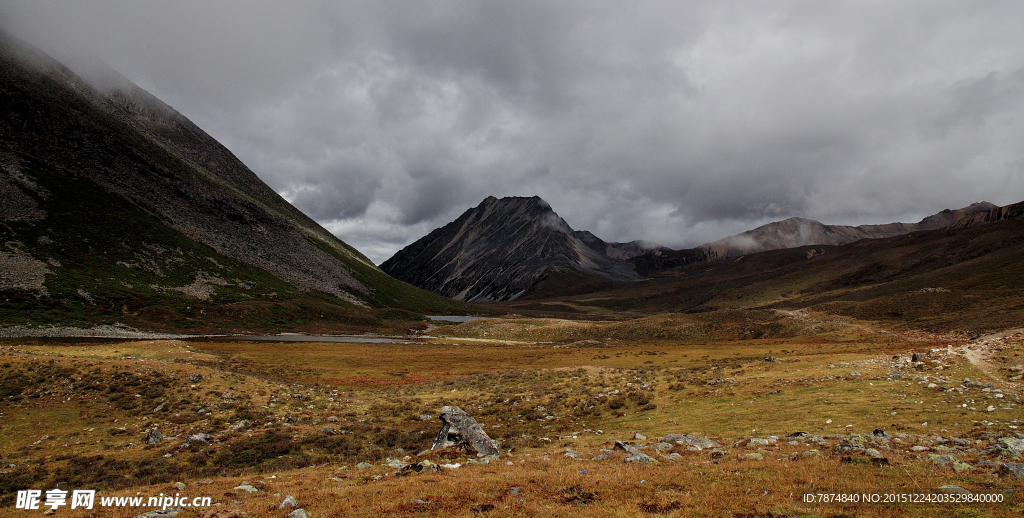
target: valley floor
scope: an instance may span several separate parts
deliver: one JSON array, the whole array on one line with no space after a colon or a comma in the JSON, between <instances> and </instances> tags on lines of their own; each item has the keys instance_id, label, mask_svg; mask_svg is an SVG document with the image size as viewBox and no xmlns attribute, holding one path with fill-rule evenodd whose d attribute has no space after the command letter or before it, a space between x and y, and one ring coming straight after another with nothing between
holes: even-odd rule
<instances>
[{"instance_id":1,"label":"valley floor","mask_svg":"<svg viewBox=\"0 0 1024 518\"><path fill-rule=\"evenodd\" d=\"M501 318L434 327L416 342L400 344L220 342L157 340L63 343L7 340L0 350L0 515L21 516L15 505L18 490L76 489L99 490L94 510L57 508L59 516L135 516L154 509L143 506L100 507L100 498L169 495L212 498L209 507L183 508L177 516L286 516L294 510L278 507L289 494L309 516L892 516L1019 516L1024 508L1024 427L1021 375L1024 332L1017 329L979 338L884 329L876 323L805 311L734 311L695 315L666 314L615 322ZM460 447L428 451L439 428L438 411L444 404L462 407L502 446L502 456L482 459ZM442 467L415 472L423 459Z\"/></svg>"}]
</instances>

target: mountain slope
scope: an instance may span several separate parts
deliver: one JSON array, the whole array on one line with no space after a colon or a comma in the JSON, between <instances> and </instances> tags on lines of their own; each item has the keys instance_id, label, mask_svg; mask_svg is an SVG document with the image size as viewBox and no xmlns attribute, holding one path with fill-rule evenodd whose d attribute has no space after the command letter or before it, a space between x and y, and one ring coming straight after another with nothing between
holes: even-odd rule
<instances>
[{"instance_id":1,"label":"mountain slope","mask_svg":"<svg viewBox=\"0 0 1024 518\"><path fill-rule=\"evenodd\" d=\"M592 249L611 258L621 260L627 260L651 251L658 250L671 250L665 247L640 240L636 240L624 243L614 242L605 242L590 232L585 230L576 230L573 234Z\"/></svg>"},{"instance_id":2,"label":"mountain slope","mask_svg":"<svg viewBox=\"0 0 1024 518\"><path fill-rule=\"evenodd\" d=\"M797 247L811 245L840 245L864 239L884 238L924 230L935 230L949 226L976 213L986 212L997 207L989 202L979 202L958 210L945 210L923 219L917 223L891 223L887 224L851 226L845 225L828 225L812 220L796 217L768 224L697 247L706 252L709 260L724 259L762 251Z\"/></svg>"},{"instance_id":3,"label":"mountain slope","mask_svg":"<svg viewBox=\"0 0 1024 518\"><path fill-rule=\"evenodd\" d=\"M1020 327L1024 317L1024 215L1024 202L988 211L991 221L876 239L867 239L841 246L817 245L760 252L727 261L706 261L696 249L674 251L660 270L646 270L654 278L641 283L622 284L606 283L573 292L549 290L541 282L536 289L547 294L547 298L507 303L508 311L518 312L534 308L583 308L640 314L669 312L700 313L719 310L776 308L788 310L808 308L870 320L879 320L939 332L961 331L972 335ZM635 259L648 260L657 256L653 253Z\"/></svg>"},{"instance_id":4,"label":"mountain slope","mask_svg":"<svg viewBox=\"0 0 1024 518\"><path fill-rule=\"evenodd\" d=\"M553 269L592 275L618 280L637 280L629 264L612 259L586 245L566 223L540 198L510 197L499 199L489 196L478 206L468 210L457 219L411 244L380 265L382 270L413 285L456 299L468 301L511 300L521 296L546 272Z\"/></svg>"},{"instance_id":5,"label":"mountain slope","mask_svg":"<svg viewBox=\"0 0 1024 518\"><path fill-rule=\"evenodd\" d=\"M98 90L54 60L23 43L0 34L0 194L10 201L0 211L3 251L0 257L0 294L7 300L31 300L39 307L56 308L45 322L63 322L61 312L99 322L96 312L125 321L133 306L189 306L193 303L221 304L273 298L310 297L341 308L403 308L417 310L448 303L388 277L357 251L343 243L280 197L217 141L159 100L119 76ZM6 314L8 323L34 320L23 312Z\"/></svg>"}]
</instances>

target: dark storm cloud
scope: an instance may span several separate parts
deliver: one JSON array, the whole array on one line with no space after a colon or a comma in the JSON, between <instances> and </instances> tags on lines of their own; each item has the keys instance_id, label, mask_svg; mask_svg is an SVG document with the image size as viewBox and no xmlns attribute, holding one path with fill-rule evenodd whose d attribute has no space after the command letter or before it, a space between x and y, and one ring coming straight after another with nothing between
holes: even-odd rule
<instances>
[{"instance_id":1,"label":"dark storm cloud","mask_svg":"<svg viewBox=\"0 0 1024 518\"><path fill-rule=\"evenodd\" d=\"M0 0L5 27L67 60L86 48L185 114L224 143L285 197L377 262L490 195L541 195L574 227L588 229L607 240L645 239L673 246L695 245L794 214L836 223L907 221L983 199L1004 205L1024 198L1024 27L1024 9L1018 2L593 2L328 2L324 0L179 2Z\"/></svg>"}]
</instances>

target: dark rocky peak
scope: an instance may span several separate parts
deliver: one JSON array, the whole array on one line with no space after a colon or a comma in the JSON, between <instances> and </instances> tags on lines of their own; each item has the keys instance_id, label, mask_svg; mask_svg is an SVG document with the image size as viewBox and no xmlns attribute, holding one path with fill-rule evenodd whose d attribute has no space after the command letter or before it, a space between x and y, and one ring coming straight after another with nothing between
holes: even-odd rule
<instances>
[{"instance_id":1,"label":"dark rocky peak","mask_svg":"<svg viewBox=\"0 0 1024 518\"><path fill-rule=\"evenodd\" d=\"M469 209L454 221L434 231L400 251L380 266L384 271L397 278L419 287L459 300L509 300L519 297L533 286L546 271L555 268L620 280L631 280L636 278L629 264L611 258L584 243L567 223L555 213L547 202L536 196L530 197L485 198L477 207Z\"/></svg>"}]
</instances>

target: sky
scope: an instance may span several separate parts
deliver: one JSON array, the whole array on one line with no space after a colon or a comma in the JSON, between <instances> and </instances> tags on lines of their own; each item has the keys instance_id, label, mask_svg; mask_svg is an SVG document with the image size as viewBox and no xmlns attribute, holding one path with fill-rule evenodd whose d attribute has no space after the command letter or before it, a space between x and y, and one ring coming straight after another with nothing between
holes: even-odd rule
<instances>
[{"instance_id":1,"label":"sky","mask_svg":"<svg viewBox=\"0 0 1024 518\"><path fill-rule=\"evenodd\" d=\"M490 196L541 196L575 229L588 229L606 241L644 240L675 248L694 246L794 215L839 225L915 221L929 214L983 200L1003 205L1024 199L1024 3L1013 1L613 1L502 1L151 0L0 0L0 26L74 66L78 56L95 56L178 110L221 142L282 196L377 263Z\"/></svg>"}]
</instances>

